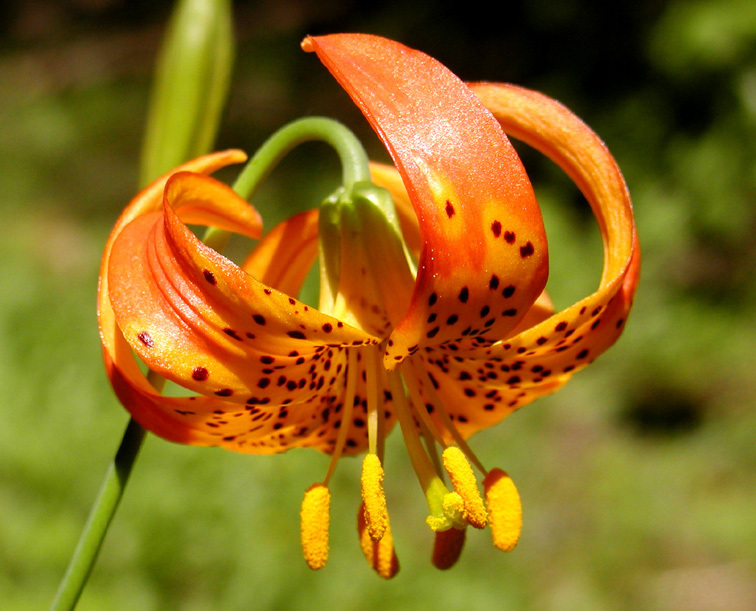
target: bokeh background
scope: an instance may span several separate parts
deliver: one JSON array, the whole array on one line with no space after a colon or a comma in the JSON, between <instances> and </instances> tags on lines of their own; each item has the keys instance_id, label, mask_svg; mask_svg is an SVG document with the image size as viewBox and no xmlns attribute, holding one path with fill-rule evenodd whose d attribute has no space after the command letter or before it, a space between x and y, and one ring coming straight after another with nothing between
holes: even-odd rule
<instances>
[{"instance_id":1,"label":"bokeh background","mask_svg":"<svg viewBox=\"0 0 756 611\"><path fill-rule=\"evenodd\" d=\"M635 309L620 343L558 393L530 406L472 440L484 463L509 470L524 497L525 526L519 547L507 556L492 548L488 532L470 532L461 562L443 573L430 566L431 532L424 526L425 505L397 435L389 443L386 486L401 570L391 583L375 577L360 555L354 526L359 497L359 461L343 460L333 481L332 556L325 571L310 573L299 553L298 514L303 490L324 475L328 459L308 450L262 458L174 445L149 436L79 608L83 610L342 609L751 611L756 609L756 241L756 4L749 0L640 0L630 3L599 3L586 0L519 0L484 9L481 2L437 3L427 0L377 2L280 0L235 3L238 56L218 147L254 148L276 128L301 115L329 114L350 124L377 157L386 158L364 121L315 57L299 51L303 35L356 30L389 36L435 56L464 79L510 81L543 91L569 105L603 137L621 164L633 196L644 256L643 277ZM112 223L135 190L150 76L171 3L140 0L9 0L0 7L0 407L0 607L15 611L48 607L127 421L103 374L95 317L95 294L100 253ZM520 149L544 208L553 256L550 289L558 305L567 305L596 287L600 269L600 240L586 204L559 171L529 150ZM339 172L331 151L309 144L282 165L254 201L270 217L314 204L335 186Z\"/></svg>"}]
</instances>

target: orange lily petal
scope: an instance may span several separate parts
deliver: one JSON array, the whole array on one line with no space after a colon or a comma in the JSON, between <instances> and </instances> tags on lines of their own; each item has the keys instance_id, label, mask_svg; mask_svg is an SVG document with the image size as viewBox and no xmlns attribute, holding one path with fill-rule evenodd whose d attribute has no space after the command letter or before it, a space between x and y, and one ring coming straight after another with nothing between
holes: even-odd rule
<instances>
[{"instance_id":1,"label":"orange lily petal","mask_svg":"<svg viewBox=\"0 0 756 611\"><path fill-rule=\"evenodd\" d=\"M547 246L540 213L522 164L496 121L464 83L436 60L393 41L369 35L344 35L305 38L303 49L315 52L353 99L383 141L403 179L419 223L422 247L412 302L406 314L391 335L383 363L390 369L419 348L453 342L460 347L476 345L467 321L487 312L477 337L501 338L510 332L542 291L547 277Z\"/></svg>"},{"instance_id":2,"label":"orange lily petal","mask_svg":"<svg viewBox=\"0 0 756 611\"><path fill-rule=\"evenodd\" d=\"M113 312L108 295L108 269L113 243L125 226L140 215L159 208L162 204L162 193L169 176L176 171L188 171L211 173L228 165L245 161L247 157L244 152L237 150L229 150L211 154L192 160L161 177L143 190L134 198L120 216L111 233L105 246L100 272L98 290L98 320L106 367L111 378L115 375L144 390L153 389L141 372L116 324Z\"/></svg>"},{"instance_id":3,"label":"orange lily petal","mask_svg":"<svg viewBox=\"0 0 756 611\"><path fill-rule=\"evenodd\" d=\"M465 437L494 424L516 409L559 388L571 375L591 362L616 341L623 329L631 306L639 276L640 254L629 195L620 171L603 142L579 119L556 101L537 93L514 86L493 84L475 84L472 89L492 111L508 133L526 142L558 163L580 188L588 200L597 218L604 242L604 271L597 291L575 304L492 346L458 355L453 352L437 350L422 355L432 376L424 388L424 396L433 403L434 395L448 408L457 427Z\"/></svg>"},{"instance_id":4,"label":"orange lily petal","mask_svg":"<svg viewBox=\"0 0 756 611\"><path fill-rule=\"evenodd\" d=\"M293 398L292 393L299 394L287 381L302 380L310 366L306 363L295 364L300 355L312 356L326 347L361 345L378 340L259 282L228 260L200 242L178 217L183 204L182 198L195 189L214 190L213 205L224 207L230 216L249 205L226 186L200 174L178 173L167 182L163 213L155 212L137 218L124 228L113 245L109 270L110 285L109 293L118 325L132 348L151 369L185 387L204 394L222 392L224 396L265 396L273 401ZM268 358L274 358L278 366L286 364L287 384L269 388ZM198 376L197 369L207 373Z\"/></svg>"},{"instance_id":5,"label":"orange lily petal","mask_svg":"<svg viewBox=\"0 0 756 611\"><path fill-rule=\"evenodd\" d=\"M151 197L164 201L161 212L153 203L141 207L142 214L121 225L107 251L107 263L102 276L101 302L112 307L112 313L105 322L113 334L123 332L115 351L104 342L110 376L121 400L141 424L158 435L184 443L224 446L237 451L259 453L276 452L297 446L313 446L329 452L339 430L335 425L344 397L347 347L374 343L378 340L257 281L216 252L202 244L178 217L186 212L194 222L219 221L231 228L244 229L250 206L226 186L200 174L181 172L164 181L164 196L152 188ZM148 383L129 354L132 348L152 370L205 397L162 398ZM355 410L345 451L354 453L367 445L364 411ZM359 373L357 389L359 401L363 404L367 391ZM244 231L253 234L257 231L252 222ZM391 400L384 392L384 403Z\"/></svg>"}]
</instances>

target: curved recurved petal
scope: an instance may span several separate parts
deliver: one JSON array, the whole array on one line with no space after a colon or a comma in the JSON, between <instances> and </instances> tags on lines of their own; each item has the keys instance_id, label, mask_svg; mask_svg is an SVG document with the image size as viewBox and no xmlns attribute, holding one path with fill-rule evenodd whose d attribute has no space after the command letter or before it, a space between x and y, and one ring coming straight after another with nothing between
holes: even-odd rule
<instances>
[{"instance_id":1,"label":"curved recurved petal","mask_svg":"<svg viewBox=\"0 0 756 611\"><path fill-rule=\"evenodd\" d=\"M108 370L115 372L135 386L146 391L154 390L142 373L129 347L116 324L108 293L109 282L108 275L110 256L113 244L123 229L134 219L147 212L160 209L163 204L163 191L168 178L176 171L189 171L207 174L214 172L226 166L245 161L248 156L241 150L228 150L210 154L190 161L159 178L142 190L127 206L117 221L105 246L101 266L98 287L98 298L97 315L104 356Z\"/></svg>"},{"instance_id":2,"label":"curved recurved petal","mask_svg":"<svg viewBox=\"0 0 756 611\"><path fill-rule=\"evenodd\" d=\"M516 409L559 388L573 373L591 362L616 341L623 330L638 282L640 255L634 224L631 204L623 178L613 158L599 138L573 114L555 101L534 92L507 85L477 84L471 87L497 117L507 133L530 144L559 164L581 189L596 215L604 242L604 271L597 291L561 312L545 317L546 309L532 320L532 326L519 325L512 336L488 348L456 354L435 349L423 356L431 373L430 388L425 389L426 394L434 393L449 410L457 427L466 436L494 424Z\"/></svg>"},{"instance_id":3,"label":"curved recurved petal","mask_svg":"<svg viewBox=\"0 0 756 611\"><path fill-rule=\"evenodd\" d=\"M514 352L545 363L555 371L572 372L590 362L615 342L621 333L632 303L639 278L640 262L640 249L633 216L632 204L622 174L611 154L596 134L564 106L542 94L510 85L480 83L470 86L494 114L508 133L532 146L557 163L576 184L587 199L596 217L604 244L604 266L598 289L592 294L546 320L496 346L493 354Z\"/></svg>"},{"instance_id":4,"label":"curved recurved petal","mask_svg":"<svg viewBox=\"0 0 756 611\"><path fill-rule=\"evenodd\" d=\"M394 42L374 36L345 34L305 39L303 48L314 51L355 101L387 147L403 179L418 220L422 245L415 288L409 309L392 334L383 361L389 369L420 347L454 342L460 347L489 344L509 333L542 291L547 277L547 245L540 214L530 184L517 155L494 118L460 80L433 58Z\"/></svg>"},{"instance_id":5,"label":"curved recurved petal","mask_svg":"<svg viewBox=\"0 0 756 611\"><path fill-rule=\"evenodd\" d=\"M237 402L267 400L271 402L302 401L323 393L328 379L318 384L317 367L310 366L328 346L362 345L378 340L259 282L230 261L199 241L177 216L194 182L215 190L214 203L222 205L230 218L248 204L227 187L207 177L190 174L177 174L166 184L166 201L162 212L153 212L139 217L126 226L113 244L109 268L109 294L118 325L130 346L151 369L184 387L203 394L215 394ZM183 199L173 200L171 195L179 195Z\"/></svg>"},{"instance_id":6,"label":"curved recurved petal","mask_svg":"<svg viewBox=\"0 0 756 611\"><path fill-rule=\"evenodd\" d=\"M298 295L304 281L318 255L318 225L319 209L314 209L293 216L278 224L262 239L242 264L241 268L264 284L292 296Z\"/></svg>"}]
</instances>

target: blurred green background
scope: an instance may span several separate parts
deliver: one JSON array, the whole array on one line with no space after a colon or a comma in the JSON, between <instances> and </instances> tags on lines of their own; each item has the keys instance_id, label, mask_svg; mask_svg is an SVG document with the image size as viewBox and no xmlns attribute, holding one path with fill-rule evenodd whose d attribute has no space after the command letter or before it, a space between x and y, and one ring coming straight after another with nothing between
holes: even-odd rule
<instances>
[{"instance_id":1,"label":"blurred green background","mask_svg":"<svg viewBox=\"0 0 756 611\"><path fill-rule=\"evenodd\" d=\"M633 314L620 343L563 389L472 440L484 463L509 470L524 497L525 527L519 547L507 556L492 548L489 533L470 532L460 564L445 573L429 564L432 535L423 522L426 508L397 435L389 442L386 487L401 571L390 583L375 577L360 555L355 527L359 496L359 461L343 460L334 479L330 565L320 573L309 572L299 552L298 515L303 490L324 475L328 459L308 450L268 458L179 446L149 436L79 608L83 610L342 609L751 611L756 608L756 282L756 4L749 0L641 0L631 3L533 0L502 3L494 13L477 3L385 2L236 2L238 57L219 144L252 150L277 127L303 114L329 114L351 125L377 157L386 158L364 121L316 58L299 50L303 35L356 30L389 36L433 55L465 79L509 81L540 90L568 104L604 138L622 166L633 196L644 256L643 278ZM149 81L171 3L121 0L12 0L0 6L0 213L6 230L0 242L0 517L0 606L6 610L44 609L50 603L127 420L103 374L94 313L99 257L112 223L135 192ZM521 150L543 206L553 255L550 290L562 307L588 293L598 283L600 240L585 202L557 169L528 150ZM267 218L314 204L337 184L338 169L330 151L308 145L286 162L255 199ZM580 259L589 243L597 260Z\"/></svg>"}]
</instances>

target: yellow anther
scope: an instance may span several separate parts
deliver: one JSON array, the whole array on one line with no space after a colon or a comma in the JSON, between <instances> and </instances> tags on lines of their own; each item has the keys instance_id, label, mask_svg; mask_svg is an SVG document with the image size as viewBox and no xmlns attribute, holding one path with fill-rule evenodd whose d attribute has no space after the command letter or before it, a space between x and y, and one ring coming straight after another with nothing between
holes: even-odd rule
<instances>
[{"instance_id":1,"label":"yellow anther","mask_svg":"<svg viewBox=\"0 0 756 611\"><path fill-rule=\"evenodd\" d=\"M511 551L518 542L522 526L522 510L520 497L516 488L510 477L502 469L494 468L488 474L483 481L494 545L502 551Z\"/></svg>"},{"instance_id":2,"label":"yellow anther","mask_svg":"<svg viewBox=\"0 0 756 611\"><path fill-rule=\"evenodd\" d=\"M329 547L328 538L329 525L330 495L329 489L323 484L317 483L306 490L301 509L301 540L304 557L309 567L314 570L323 568L327 564Z\"/></svg>"},{"instance_id":3,"label":"yellow anther","mask_svg":"<svg viewBox=\"0 0 756 611\"><path fill-rule=\"evenodd\" d=\"M363 460L361 481L361 485L367 531L373 540L378 541L383 538L389 523L384 490L382 484L384 473L380 460L376 454L368 453Z\"/></svg>"},{"instance_id":4,"label":"yellow anther","mask_svg":"<svg viewBox=\"0 0 756 611\"><path fill-rule=\"evenodd\" d=\"M470 525L476 528L485 528L487 521L486 508L479 492L473 471L463 452L457 446L449 446L442 453L444 467L451 479L455 491L461 496L464 503L464 517Z\"/></svg>"},{"instance_id":5,"label":"yellow anther","mask_svg":"<svg viewBox=\"0 0 756 611\"><path fill-rule=\"evenodd\" d=\"M374 540L368 531L366 520L365 504L363 503L360 508L358 514L358 529L361 547L364 555L371 567L376 571L378 575L386 579L392 578L399 570L399 562L393 546L393 539L390 526L387 521L385 531L383 537L379 540Z\"/></svg>"},{"instance_id":6,"label":"yellow anther","mask_svg":"<svg viewBox=\"0 0 756 611\"><path fill-rule=\"evenodd\" d=\"M432 559L434 566L439 569L444 570L451 568L456 563L460 556L464 545L466 529L452 528L447 530L436 532L435 537Z\"/></svg>"}]
</instances>

